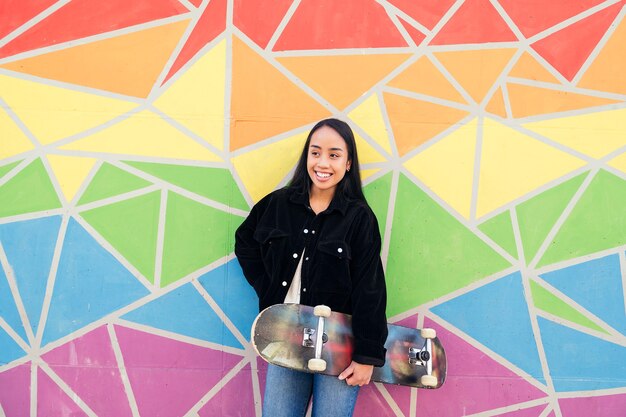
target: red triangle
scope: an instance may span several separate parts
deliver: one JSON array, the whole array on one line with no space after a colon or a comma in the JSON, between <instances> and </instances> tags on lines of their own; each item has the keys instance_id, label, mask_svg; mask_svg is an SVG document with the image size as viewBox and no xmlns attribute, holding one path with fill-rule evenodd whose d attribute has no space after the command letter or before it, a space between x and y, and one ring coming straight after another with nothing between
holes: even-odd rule
<instances>
[{"instance_id":1,"label":"red triangle","mask_svg":"<svg viewBox=\"0 0 626 417\"><path fill-rule=\"evenodd\" d=\"M281 35L274 49L279 50L326 49L353 48L407 47L406 42L382 6L374 0L303 0L297 9Z\"/></svg>"},{"instance_id":2,"label":"red triangle","mask_svg":"<svg viewBox=\"0 0 626 417\"><path fill-rule=\"evenodd\" d=\"M294 0L234 0L234 24L240 29L253 41L262 48L265 48L293 1Z\"/></svg>"},{"instance_id":3,"label":"red triangle","mask_svg":"<svg viewBox=\"0 0 626 417\"><path fill-rule=\"evenodd\" d=\"M533 49L537 52L567 79L571 81L575 76L603 36L622 8L623 4L617 3L592 15L532 44Z\"/></svg>"},{"instance_id":4,"label":"red triangle","mask_svg":"<svg viewBox=\"0 0 626 417\"><path fill-rule=\"evenodd\" d=\"M11 42L0 49L0 58L26 51L86 37L127 27L188 12L186 8L179 2L175 0L145 0L128 2L127 0L73 0Z\"/></svg>"},{"instance_id":5,"label":"red triangle","mask_svg":"<svg viewBox=\"0 0 626 417\"><path fill-rule=\"evenodd\" d=\"M206 45L214 39L225 30L226 20L226 0L211 0L198 20L187 41L183 47L163 82L165 82L182 67Z\"/></svg>"},{"instance_id":6,"label":"red triangle","mask_svg":"<svg viewBox=\"0 0 626 417\"><path fill-rule=\"evenodd\" d=\"M431 43L435 45L458 44L473 44L491 42L505 42L518 40L514 34L493 6L489 0L469 0L464 3L460 7L434 38Z\"/></svg>"},{"instance_id":7,"label":"red triangle","mask_svg":"<svg viewBox=\"0 0 626 417\"><path fill-rule=\"evenodd\" d=\"M56 2L56 0L2 0L2 10L0 14L0 38L2 38L10 33Z\"/></svg>"},{"instance_id":8,"label":"red triangle","mask_svg":"<svg viewBox=\"0 0 626 417\"><path fill-rule=\"evenodd\" d=\"M455 0L439 0L435 1L431 0L388 0L388 2L392 4L407 14L430 30L438 23L443 16L455 2Z\"/></svg>"},{"instance_id":9,"label":"red triangle","mask_svg":"<svg viewBox=\"0 0 626 417\"><path fill-rule=\"evenodd\" d=\"M427 36L421 32L407 22L400 18L399 19L400 23L401 23L415 43L417 44L415 45L420 45L425 38Z\"/></svg>"},{"instance_id":10,"label":"red triangle","mask_svg":"<svg viewBox=\"0 0 626 417\"><path fill-rule=\"evenodd\" d=\"M567 0L499 0L499 2L520 30L526 37L530 37L586 10L594 6L603 2L603 0L579 0L575 1Z\"/></svg>"}]
</instances>

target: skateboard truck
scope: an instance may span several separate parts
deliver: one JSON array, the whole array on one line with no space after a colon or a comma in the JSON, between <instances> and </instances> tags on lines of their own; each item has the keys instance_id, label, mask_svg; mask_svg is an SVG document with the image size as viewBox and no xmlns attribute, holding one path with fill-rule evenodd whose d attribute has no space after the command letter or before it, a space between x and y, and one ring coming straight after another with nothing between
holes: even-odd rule
<instances>
[{"instance_id":1,"label":"skateboard truck","mask_svg":"<svg viewBox=\"0 0 626 417\"><path fill-rule=\"evenodd\" d=\"M309 342L312 343L311 337L314 333L316 335L314 344L315 350L315 354L314 358L309 359L307 366L311 371L320 372L324 371L326 368L326 360L321 359L322 347L325 342L324 338L328 336L324 333L325 319L326 317L330 317L331 313L331 309L327 306L323 305L318 305L314 307L314 315L318 317L318 324L317 331L310 329L308 331L313 330L313 333L307 335L307 329L305 329L305 337L309 337Z\"/></svg>"},{"instance_id":2,"label":"skateboard truck","mask_svg":"<svg viewBox=\"0 0 626 417\"><path fill-rule=\"evenodd\" d=\"M303 331L303 339L302 346L309 348L314 348L315 346L314 336L317 330L308 328L305 327ZM323 333L322 338L322 343L326 343L328 341L328 337L326 333Z\"/></svg>"},{"instance_id":3,"label":"skateboard truck","mask_svg":"<svg viewBox=\"0 0 626 417\"><path fill-rule=\"evenodd\" d=\"M409 350L409 363L412 365L418 365L425 366L428 361L430 360L431 356L429 351L412 347Z\"/></svg>"}]
</instances>

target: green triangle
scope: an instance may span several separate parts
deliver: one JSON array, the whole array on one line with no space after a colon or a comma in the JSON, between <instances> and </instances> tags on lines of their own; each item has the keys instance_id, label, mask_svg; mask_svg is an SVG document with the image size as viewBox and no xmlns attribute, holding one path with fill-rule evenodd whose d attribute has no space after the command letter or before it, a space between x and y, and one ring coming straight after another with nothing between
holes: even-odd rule
<instances>
[{"instance_id":1,"label":"green triangle","mask_svg":"<svg viewBox=\"0 0 626 417\"><path fill-rule=\"evenodd\" d=\"M531 280L530 282L532 297L536 307L546 312L569 321L594 330L607 334L610 334L607 332L588 318L561 299L546 289L536 282Z\"/></svg>"},{"instance_id":2,"label":"green triangle","mask_svg":"<svg viewBox=\"0 0 626 417\"><path fill-rule=\"evenodd\" d=\"M511 217L509 210L502 213L482 223L478 228L511 255L516 258L518 257Z\"/></svg>"},{"instance_id":3,"label":"green triangle","mask_svg":"<svg viewBox=\"0 0 626 417\"><path fill-rule=\"evenodd\" d=\"M586 177L587 172L571 179L536 196L518 205L516 209L524 253L524 256L528 264L533 259L551 229L559 218L563 211Z\"/></svg>"},{"instance_id":4,"label":"green triangle","mask_svg":"<svg viewBox=\"0 0 626 417\"><path fill-rule=\"evenodd\" d=\"M82 217L150 281L154 283L155 262L160 206L160 190L151 193L80 213Z\"/></svg>"},{"instance_id":5,"label":"green triangle","mask_svg":"<svg viewBox=\"0 0 626 417\"><path fill-rule=\"evenodd\" d=\"M389 173L374 181L363 188L363 191L370 206L374 212L378 221L381 236L384 236L384 232L387 219L392 177L392 172Z\"/></svg>"},{"instance_id":6,"label":"green triangle","mask_svg":"<svg viewBox=\"0 0 626 417\"><path fill-rule=\"evenodd\" d=\"M243 222L244 218L207 206L169 191L168 197L162 267L161 286L165 286L172 283L194 271L232 253L234 246L234 233L238 226Z\"/></svg>"},{"instance_id":7,"label":"green triangle","mask_svg":"<svg viewBox=\"0 0 626 417\"><path fill-rule=\"evenodd\" d=\"M6 165L2 166L0 166L0 178L1 178L7 173L20 163L23 161L15 161L17 162L10 163Z\"/></svg>"},{"instance_id":8,"label":"green triangle","mask_svg":"<svg viewBox=\"0 0 626 417\"><path fill-rule=\"evenodd\" d=\"M600 170L593 179L569 216L565 221L541 260L538 266L542 266L586 255L626 244L626 181L606 171Z\"/></svg>"},{"instance_id":9,"label":"green triangle","mask_svg":"<svg viewBox=\"0 0 626 417\"><path fill-rule=\"evenodd\" d=\"M4 202L0 206L0 217L4 217L8 216L53 209L61 207L61 203L54 189L53 185L41 160L37 159L23 169L14 177L0 187L0 201Z\"/></svg>"},{"instance_id":10,"label":"green triangle","mask_svg":"<svg viewBox=\"0 0 626 417\"><path fill-rule=\"evenodd\" d=\"M248 210L249 208L230 171L226 169L189 166L140 162L132 162L128 161L126 163L141 170L173 184L215 201L220 202L230 207L238 208L244 210Z\"/></svg>"},{"instance_id":11,"label":"green triangle","mask_svg":"<svg viewBox=\"0 0 626 417\"><path fill-rule=\"evenodd\" d=\"M110 164L104 163L100 168L81 197L79 204L80 205L103 199L139 189L149 186L151 183Z\"/></svg>"},{"instance_id":12,"label":"green triangle","mask_svg":"<svg viewBox=\"0 0 626 417\"><path fill-rule=\"evenodd\" d=\"M455 218L441 207L406 177L401 174L399 182L395 206L387 269L387 286L389 293L387 313L392 316L410 309L454 291L511 266L508 262Z\"/></svg>"}]
</instances>

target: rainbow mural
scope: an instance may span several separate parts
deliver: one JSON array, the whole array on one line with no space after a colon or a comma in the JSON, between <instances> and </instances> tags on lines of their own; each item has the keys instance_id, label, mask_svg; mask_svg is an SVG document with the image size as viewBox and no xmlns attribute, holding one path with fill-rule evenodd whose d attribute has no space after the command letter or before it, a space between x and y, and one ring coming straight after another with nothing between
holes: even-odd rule
<instances>
[{"instance_id":1,"label":"rainbow mural","mask_svg":"<svg viewBox=\"0 0 626 417\"><path fill-rule=\"evenodd\" d=\"M363 388L357 406L357 416L613 417L626 415L626 11L624 0L461 0L421 1L399 0L0 0L0 417L92 416L131 417L260 416L265 368L247 342L258 303L233 256L233 233L256 201L287 181L307 132L317 120L333 115L349 121L357 133L366 194L380 221L389 296L388 319L409 326L434 326L447 348L450 375L444 388L432 391L376 384Z\"/></svg>"}]
</instances>

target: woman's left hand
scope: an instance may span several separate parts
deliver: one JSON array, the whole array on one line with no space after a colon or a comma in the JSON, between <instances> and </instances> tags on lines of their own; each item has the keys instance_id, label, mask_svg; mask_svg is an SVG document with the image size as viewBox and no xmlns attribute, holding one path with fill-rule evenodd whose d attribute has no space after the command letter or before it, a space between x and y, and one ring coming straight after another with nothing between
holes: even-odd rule
<instances>
[{"instance_id":1,"label":"woman's left hand","mask_svg":"<svg viewBox=\"0 0 626 417\"><path fill-rule=\"evenodd\" d=\"M373 365L368 365L360 364L356 362L352 361L350 365L337 377L341 380L346 380L347 384L353 386L360 386L367 385L370 381L373 371Z\"/></svg>"}]
</instances>

